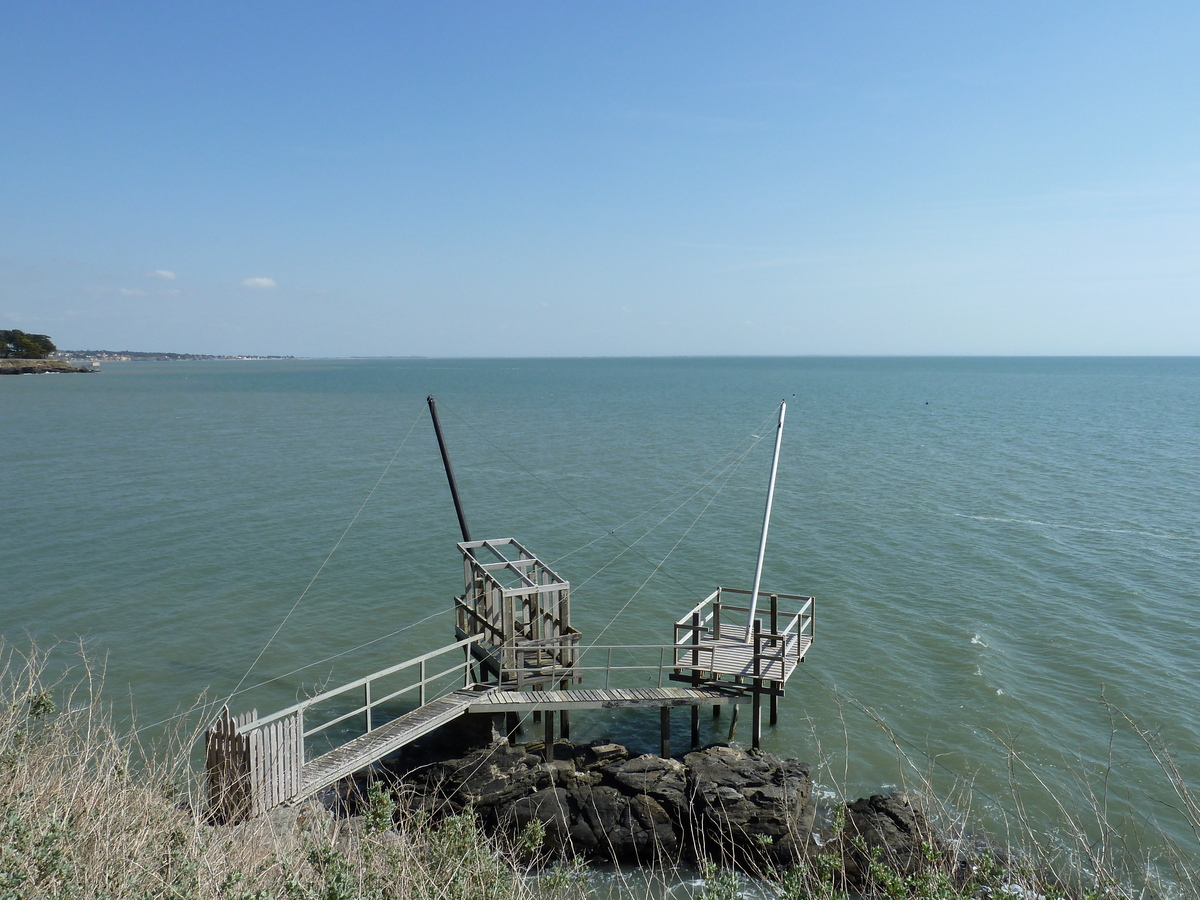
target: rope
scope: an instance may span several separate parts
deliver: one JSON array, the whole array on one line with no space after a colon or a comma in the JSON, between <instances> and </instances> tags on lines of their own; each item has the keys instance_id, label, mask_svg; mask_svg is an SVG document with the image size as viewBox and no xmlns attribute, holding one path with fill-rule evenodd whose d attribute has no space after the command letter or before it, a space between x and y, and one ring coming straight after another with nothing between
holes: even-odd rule
<instances>
[{"instance_id":1,"label":"rope","mask_svg":"<svg viewBox=\"0 0 1200 900\"><path fill-rule=\"evenodd\" d=\"M636 553L634 548L639 542L650 534L671 518L678 512L685 507L697 496L719 478L721 473L717 473L719 474L704 484L674 509L644 532L633 541L629 543L620 542L623 544L623 549L621 550L607 562L582 581L575 585L576 588L581 587L587 583L606 569L627 552L632 551ZM726 477L726 483L733 473L730 471L730 475ZM681 585L690 591L690 587L686 585ZM657 564L660 567L666 558ZM653 563L653 561L647 559L646 561ZM706 510L708 504L703 508ZM661 503L654 505L656 506L661 505ZM753 447L753 444L747 451ZM710 499L709 504L713 501ZM733 469L736 470L736 465ZM719 493L720 489L716 492ZM714 494L714 500L716 495ZM640 556L642 554L636 554ZM642 558L645 559L644 555Z\"/></svg>"},{"instance_id":2,"label":"rope","mask_svg":"<svg viewBox=\"0 0 1200 900\"><path fill-rule=\"evenodd\" d=\"M226 703L235 696L239 696L319 665L330 662L372 645L394 637L413 628L418 627L436 618L448 615L453 612L453 608L446 608L383 636L378 637L324 658L304 665L285 673L271 677L255 684L237 690L224 701L212 700L188 710L136 729L133 736L192 714L198 711L202 713Z\"/></svg>"},{"instance_id":3,"label":"rope","mask_svg":"<svg viewBox=\"0 0 1200 900\"><path fill-rule=\"evenodd\" d=\"M396 450L355 514L308 584L299 596L224 702L225 704L237 694L247 678L308 593L344 540L349 531L354 525L406 444L422 413L420 410Z\"/></svg>"},{"instance_id":4,"label":"rope","mask_svg":"<svg viewBox=\"0 0 1200 900\"><path fill-rule=\"evenodd\" d=\"M727 465L727 461L737 454L737 446L727 453L702 472L685 483L662 499L645 510L612 529L607 531L583 545L551 561L550 565L554 565L587 548L609 536L615 536L616 532L626 527L651 512L707 475L716 468ZM763 438L759 435L752 433L748 437L754 440L749 450ZM690 496L680 508L688 502L700 492L697 491ZM717 480L713 478L704 484L700 490ZM636 544L646 534L644 534L632 543Z\"/></svg>"},{"instance_id":5,"label":"rope","mask_svg":"<svg viewBox=\"0 0 1200 900\"><path fill-rule=\"evenodd\" d=\"M454 409L449 409L450 414L454 416L476 435L511 462L521 471L557 497L572 509L576 511L581 517L605 530L604 533L592 541L558 559L563 559L587 547L606 537L611 536L625 546L620 554L599 570L583 582L576 586L581 586L601 571L626 552L632 552L644 561L655 566L655 562L644 554L634 548L634 545L651 532L648 531L632 543L627 544L615 535L616 529L606 529L604 525L580 507L577 504L557 490L554 486L546 482L528 469L518 460L501 447L499 446L488 437L486 431L477 428ZM624 527L652 510L668 500L673 496L683 490L688 486L727 459L735 453L736 449L727 454L711 466L703 473L685 484L676 491L669 495L661 501L627 522L618 528ZM754 439L749 448L738 457L738 462L745 457L748 452L762 440L762 435L751 432L750 437ZM688 591L692 591L691 587L673 576L669 571L665 575L678 585ZM755 431L763 431L765 425L773 418L774 412L763 419ZM668 518L668 516L655 525L655 528ZM706 483L710 485L715 478Z\"/></svg>"},{"instance_id":6,"label":"rope","mask_svg":"<svg viewBox=\"0 0 1200 900\"><path fill-rule=\"evenodd\" d=\"M666 562L673 553L687 536L716 499L740 466L746 457L763 438L758 437L746 450L743 454L734 461L731 465L727 467L728 473L721 485L696 516L688 527L668 552L631 596L626 601L608 623L597 635L596 639L592 641L592 644L598 644L600 639L624 612L638 595ZM586 653L586 647L580 654L581 660ZM720 474L709 482L716 481ZM624 553L624 551L612 560L614 560ZM669 516L661 521L665 521ZM670 515L674 515L673 511Z\"/></svg>"}]
</instances>

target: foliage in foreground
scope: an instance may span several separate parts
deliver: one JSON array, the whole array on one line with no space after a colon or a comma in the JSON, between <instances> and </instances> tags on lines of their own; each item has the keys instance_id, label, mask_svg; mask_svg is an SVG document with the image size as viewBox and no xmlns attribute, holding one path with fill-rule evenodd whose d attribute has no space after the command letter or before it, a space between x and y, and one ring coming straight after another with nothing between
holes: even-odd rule
<instances>
[{"instance_id":1,"label":"foliage in foreground","mask_svg":"<svg viewBox=\"0 0 1200 900\"><path fill-rule=\"evenodd\" d=\"M535 822L508 845L486 837L470 814L433 819L397 804L394 795L379 784L370 791L362 817L338 818L318 806L279 811L239 826L216 828L204 822L188 757L195 735L177 734L152 751L139 746L133 733L117 731L99 696L99 681L83 661L76 681L44 684L45 656L19 654L0 643L0 898L202 898L316 900L527 900L583 896L589 889L576 868L536 869L545 832ZM943 830L922 843L915 859L889 859L845 828L844 810L831 822L830 838L800 866L765 871L754 885L736 871L704 866L698 896L710 900L773 896L783 900L1122 900L1166 896L1149 875L1132 881L1110 864L1107 845L1088 838L1088 829L1074 825L1075 844L1048 851L1043 841L1014 849L973 846L961 824L945 827L956 815L947 807L941 815ZM634 896L679 896L669 872L650 873ZM1191 821L1200 823L1200 809L1166 756L1165 768ZM1191 868L1172 872L1175 896L1196 896Z\"/></svg>"},{"instance_id":2,"label":"foliage in foreground","mask_svg":"<svg viewBox=\"0 0 1200 900\"><path fill-rule=\"evenodd\" d=\"M373 791L365 817L340 820L317 806L276 814L234 827L212 828L198 814L188 765L187 740L149 754L115 730L98 696L98 684L86 673L75 688L51 690L41 682L44 657L24 657L0 646L0 898L230 898L234 900L351 900L355 898L422 900L518 900L556 893L573 882L567 877L528 880L518 858L523 848L499 849L484 839L472 817L456 816L439 822L404 820L393 829L394 808L389 794Z\"/></svg>"}]
</instances>

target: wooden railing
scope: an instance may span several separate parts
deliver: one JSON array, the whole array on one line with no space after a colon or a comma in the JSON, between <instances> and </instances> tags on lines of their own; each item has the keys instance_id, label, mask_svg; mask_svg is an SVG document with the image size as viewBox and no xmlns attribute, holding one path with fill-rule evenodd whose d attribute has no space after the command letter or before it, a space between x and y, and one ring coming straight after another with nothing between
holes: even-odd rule
<instances>
[{"instance_id":1,"label":"wooden railing","mask_svg":"<svg viewBox=\"0 0 1200 900\"><path fill-rule=\"evenodd\" d=\"M373 712L379 705L414 694L418 706L472 683L469 648L478 638L468 638L317 694L272 714L259 716L255 710L234 718L226 707L206 733L206 768L211 816L218 821L235 821L260 814L296 796L301 790L306 759L305 739L360 716L366 733L374 730ZM314 707L362 689L362 703L347 711L339 709L328 719L306 729L305 717ZM410 672L416 679L391 691L373 692L372 687L380 681ZM453 652L463 652L463 658L448 667L438 660Z\"/></svg>"},{"instance_id":2,"label":"wooden railing","mask_svg":"<svg viewBox=\"0 0 1200 900\"><path fill-rule=\"evenodd\" d=\"M306 738L353 718L363 716L366 732L373 729L372 710L380 705L415 692L418 707L425 705L430 700L430 685L440 686L435 698L460 687L471 686L470 661L464 653L464 659L430 674L428 670L430 663L452 652L466 650L479 639L470 637L334 688L323 691L284 709L249 721L242 729L258 728L288 716L304 716L306 712L316 706L360 688L364 691L362 704L302 732ZM373 696L372 685L385 678L414 669L416 677L414 682L382 696ZM459 680L447 687L447 678L459 675Z\"/></svg>"},{"instance_id":3,"label":"wooden railing","mask_svg":"<svg viewBox=\"0 0 1200 900\"><path fill-rule=\"evenodd\" d=\"M748 626L749 604L730 603L726 596L750 597L751 591L719 587L674 624L675 664L677 668L711 673L717 648L713 645L720 641L740 642L751 648L752 673L770 672L772 664L783 666L787 654L793 653L801 640L810 645L815 636L815 598L806 596L770 592L766 608L760 605L752 628ZM799 610L791 613L780 611L781 601L800 604Z\"/></svg>"}]
</instances>

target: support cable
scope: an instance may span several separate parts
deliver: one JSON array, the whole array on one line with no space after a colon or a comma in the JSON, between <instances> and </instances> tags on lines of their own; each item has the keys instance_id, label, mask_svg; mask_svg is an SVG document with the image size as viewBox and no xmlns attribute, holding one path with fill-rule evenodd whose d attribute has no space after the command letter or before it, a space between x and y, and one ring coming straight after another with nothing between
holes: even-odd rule
<instances>
[{"instance_id":1,"label":"support cable","mask_svg":"<svg viewBox=\"0 0 1200 900\"><path fill-rule=\"evenodd\" d=\"M660 568L678 545L678 541L669 553L660 562L656 563L634 550L635 545L654 531L678 512L684 508L698 495L725 475L725 479L717 490L707 502L695 519L685 532L684 537L688 533L724 488L744 459L754 448L762 438L758 438L735 460L729 464L682 502L630 543L622 541L623 547L615 556L581 582L575 587L581 587L605 570L627 552L632 551L655 566L655 573ZM690 592L693 588L680 582L676 579L671 578Z\"/></svg>"},{"instance_id":2,"label":"support cable","mask_svg":"<svg viewBox=\"0 0 1200 900\"><path fill-rule=\"evenodd\" d=\"M589 546L606 537L611 536L626 547L622 552L632 552L646 562L655 566L654 561L615 535L616 529L608 529L599 521L551 485L525 467L514 457L488 437L486 431L477 428L454 409L450 408L450 413L456 417L464 426L507 459L521 471L558 498L586 520L604 529L604 533L584 547ZM744 458L746 453L760 442L763 436L752 432L751 436L754 440L748 449L738 457L738 464ZM767 424L776 416L773 412L763 420L755 432L762 432ZM667 571L666 576L683 588L690 590L692 589ZM719 465L734 452L732 451L696 478L701 477L713 468ZM645 512L651 511L667 499L675 495L673 493ZM697 479L693 479L674 493L681 491ZM628 522L636 521L644 512ZM570 555L584 548L579 548L566 555ZM443 404L442 409L447 409Z\"/></svg>"},{"instance_id":3,"label":"support cable","mask_svg":"<svg viewBox=\"0 0 1200 900\"><path fill-rule=\"evenodd\" d=\"M757 443L756 440L728 470L728 474L720 486L668 552L637 589L626 601L608 623L598 634L591 644L598 644L599 640L625 611L636 597L650 581L683 541L716 499L740 466L742 462ZM584 648L580 654L580 659L584 658L589 648Z\"/></svg>"},{"instance_id":4,"label":"support cable","mask_svg":"<svg viewBox=\"0 0 1200 900\"><path fill-rule=\"evenodd\" d=\"M590 541L550 562L549 565L554 565L610 536L615 536L616 532L630 525L651 512L708 475L712 470L720 468L723 472L731 459L738 455L737 446L742 445L740 440L738 445L703 471L651 506L612 529L607 531ZM706 482L683 503L680 508L692 499L704 488L721 476L719 474ZM750 447L739 455L744 456L746 452L762 440L762 436L752 433L746 439L752 439ZM632 543L640 541L644 534Z\"/></svg>"},{"instance_id":5,"label":"support cable","mask_svg":"<svg viewBox=\"0 0 1200 900\"><path fill-rule=\"evenodd\" d=\"M360 516L406 444L422 414L419 410L404 437L377 480L333 547L309 582L260 651L224 702L226 703L237 693L245 681L317 580Z\"/></svg>"},{"instance_id":6,"label":"support cable","mask_svg":"<svg viewBox=\"0 0 1200 900\"><path fill-rule=\"evenodd\" d=\"M132 733L135 735L196 713L197 711L204 712L228 703L233 697L242 695L315 667L338 659L377 643L387 640L442 616L446 616L455 611L451 607L431 614L419 620L387 634L299 667L288 672L268 678L255 684L240 688L223 701L211 700L186 711L138 728Z\"/></svg>"}]
</instances>

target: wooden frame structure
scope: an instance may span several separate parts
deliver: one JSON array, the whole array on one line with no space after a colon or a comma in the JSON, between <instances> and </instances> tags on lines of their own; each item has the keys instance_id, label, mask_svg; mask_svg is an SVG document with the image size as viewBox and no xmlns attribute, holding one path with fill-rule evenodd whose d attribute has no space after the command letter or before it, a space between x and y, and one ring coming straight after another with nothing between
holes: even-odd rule
<instances>
[{"instance_id":1,"label":"wooden frame structure","mask_svg":"<svg viewBox=\"0 0 1200 900\"><path fill-rule=\"evenodd\" d=\"M570 625L570 585L512 537L492 540L466 541L457 545L463 556L465 591L455 599L455 634L461 641L473 637L472 651L484 671L504 688L519 690L557 684L561 689L582 679L576 670L580 633Z\"/></svg>"}]
</instances>

